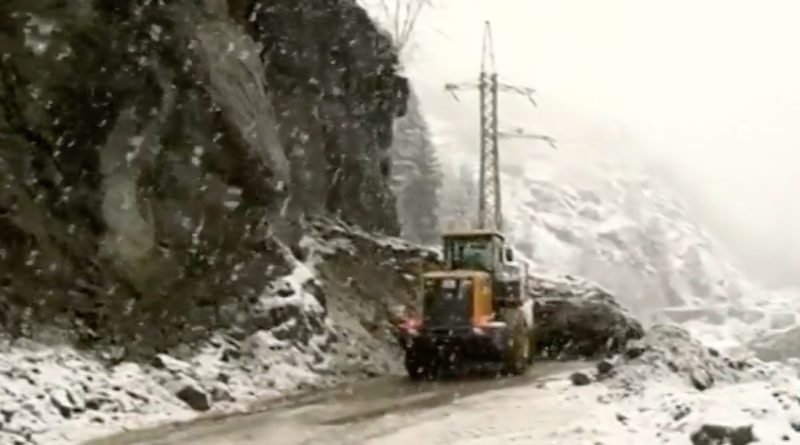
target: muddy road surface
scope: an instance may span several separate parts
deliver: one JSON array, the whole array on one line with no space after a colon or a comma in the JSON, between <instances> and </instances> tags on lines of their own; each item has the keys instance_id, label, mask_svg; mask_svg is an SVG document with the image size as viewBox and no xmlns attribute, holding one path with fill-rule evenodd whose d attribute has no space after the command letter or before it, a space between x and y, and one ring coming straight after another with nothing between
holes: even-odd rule
<instances>
[{"instance_id":1,"label":"muddy road surface","mask_svg":"<svg viewBox=\"0 0 800 445\"><path fill-rule=\"evenodd\" d=\"M239 414L226 417L201 419L189 423L164 426L151 429L124 433L87 442L83 445L304 445L308 444L323 445L367 443L396 443L389 436L418 428L422 418L427 423L441 413L442 408L461 404L469 407L472 401L496 397L514 404L514 390L534 387L556 379L565 379L568 374L576 370L590 368L593 364L585 362L538 362L525 375L498 379L486 376L471 376L431 382L412 382L404 376L391 376L339 387L278 402L271 402L249 414ZM501 403L497 409L514 409ZM475 425L459 425L467 429ZM432 413L431 419L425 413Z\"/></svg>"}]
</instances>

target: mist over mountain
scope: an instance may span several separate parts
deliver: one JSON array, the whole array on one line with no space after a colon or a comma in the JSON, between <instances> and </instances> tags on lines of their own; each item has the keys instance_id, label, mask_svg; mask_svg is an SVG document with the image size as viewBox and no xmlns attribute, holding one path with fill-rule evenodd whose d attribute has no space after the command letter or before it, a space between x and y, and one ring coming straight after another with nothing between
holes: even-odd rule
<instances>
[{"instance_id":1,"label":"mist over mountain","mask_svg":"<svg viewBox=\"0 0 800 445\"><path fill-rule=\"evenodd\" d=\"M785 0L761 4L713 0L699 4L685 0L654 6L631 0L613 0L601 3L578 0L556 2L512 0L470 1L437 0L420 16L412 40L403 55L405 70L415 85L435 137L445 140L442 156L463 158L477 164L477 95L463 92L456 100L442 88L446 82L476 81L480 59L483 20L492 20L498 70L503 81L536 87L538 108L533 108L524 98L501 97L501 123L556 136L562 151L597 153L612 159L625 150L638 156L684 200L694 220L708 228L747 274L773 288L800 284L800 236L794 228L800 224L800 202L794 196L798 158L794 148L800 141L794 125L798 117L800 62L784 56L800 33L790 18L800 13L800 5ZM523 160L536 148L506 141L502 157L507 160Z\"/></svg>"}]
</instances>

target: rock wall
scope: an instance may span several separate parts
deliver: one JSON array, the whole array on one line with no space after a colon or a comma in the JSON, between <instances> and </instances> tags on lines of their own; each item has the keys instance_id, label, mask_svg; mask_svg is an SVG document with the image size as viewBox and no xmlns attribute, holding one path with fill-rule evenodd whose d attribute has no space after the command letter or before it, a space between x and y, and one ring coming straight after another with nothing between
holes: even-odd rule
<instances>
[{"instance_id":1,"label":"rock wall","mask_svg":"<svg viewBox=\"0 0 800 445\"><path fill-rule=\"evenodd\" d=\"M0 3L0 308L3 326L16 335L27 335L38 322L78 329L84 342L98 340L157 348L196 337L200 331L230 322L222 309L260 294L272 278L286 273L308 216L334 215L371 231L398 233L394 199L388 185L392 120L406 112L407 81L395 73L397 61L392 45L352 0L304 1L218 0L157 2L133 0L27 1L13 0Z\"/></svg>"}]
</instances>

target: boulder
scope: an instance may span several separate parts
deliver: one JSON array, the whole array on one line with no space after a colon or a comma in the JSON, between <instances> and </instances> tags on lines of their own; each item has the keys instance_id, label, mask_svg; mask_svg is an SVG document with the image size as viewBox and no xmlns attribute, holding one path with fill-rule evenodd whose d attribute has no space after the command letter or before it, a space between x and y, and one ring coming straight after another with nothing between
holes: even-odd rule
<instances>
[{"instance_id":1,"label":"boulder","mask_svg":"<svg viewBox=\"0 0 800 445\"><path fill-rule=\"evenodd\" d=\"M628 340L641 338L643 334L642 325L627 310L620 306L612 295L597 285L570 277L558 280L535 277L530 280L529 291L535 300L535 337L537 341L537 350L547 357L556 358L598 357L622 351Z\"/></svg>"},{"instance_id":2,"label":"boulder","mask_svg":"<svg viewBox=\"0 0 800 445\"><path fill-rule=\"evenodd\" d=\"M597 363L596 367L598 374L603 376L611 374L614 370L615 364L614 362L608 359L604 359Z\"/></svg>"},{"instance_id":3,"label":"boulder","mask_svg":"<svg viewBox=\"0 0 800 445\"><path fill-rule=\"evenodd\" d=\"M714 378L707 370L702 368L690 370L690 379L693 385L697 390L702 391L706 390L713 386L714 382Z\"/></svg>"},{"instance_id":4,"label":"boulder","mask_svg":"<svg viewBox=\"0 0 800 445\"><path fill-rule=\"evenodd\" d=\"M208 393L194 384L185 384L180 390L176 391L176 397L177 397L193 409L197 411L208 411L211 407L211 398Z\"/></svg>"},{"instance_id":5,"label":"boulder","mask_svg":"<svg viewBox=\"0 0 800 445\"><path fill-rule=\"evenodd\" d=\"M737 361L723 355L718 351L706 347L694 338L683 328L673 325L654 325L641 339L630 342L620 356L621 363L616 367L623 379L635 386L641 386L644 377L659 373L679 375L689 385L702 392L712 387L718 382L735 382L740 380L744 369L749 366L748 362Z\"/></svg>"},{"instance_id":6,"label":"boulder","mask_svg":"<svg viewBox=\"0 0 800 445\"><path fill-rule=\"evenodd\" d=\"M693 445L714 445L718 444L745 445L757 441L752 430L752 425L746 426L734 427L706 424L698 430L691 434L690 438Z\"/></svg>"},{"instance_id":7,"label":"boulder","mask_svg":"<svg viewBox=\"0 0 800 445\"><path fill-rule=\"evenodd\" d=\"M52 404L59 412L63 418L68 419L72 417L72 415L84 411L85 405L83 401L68 390L63 388L58 388L50 393L50 399Z\"/></svg>"},{"instance_id":8,"label":"boulder","mask_svg":"<svg viewBox=\"0 0 800 445\"><path fill-rule=\"evenodd\" d=\"M585 386L591 384L592 378L587 373L578 371L580 372L575 372L570 375L570 381L576 386Z\"/></svg>"},{"instance_id":9,"label":"boulder","mask_svg":"<svg viewBox=\"0 0 800 445\"><path fill-rule=\"evenodd\" d=\"M156 354L150 363L157 369L165 370L174 373L190 372L192 366L188 363L177 359L165 354Z\"/></svg>"}]
</instances>

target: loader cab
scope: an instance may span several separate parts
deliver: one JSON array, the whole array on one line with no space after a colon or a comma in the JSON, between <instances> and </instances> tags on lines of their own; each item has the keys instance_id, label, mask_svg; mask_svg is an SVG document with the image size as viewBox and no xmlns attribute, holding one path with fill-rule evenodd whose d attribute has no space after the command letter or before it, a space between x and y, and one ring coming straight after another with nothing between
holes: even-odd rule
<instances>
[{"instance_id":1,"label":"loader cab","mask_svg":"<svg viewBox=\"0 0 800 445\"><path fill-rule=\"evenodd\" d=\"M471 230L473 231L451 232L443 234L443 250L445 263L450 270L478 270L493 273L499 271L502 265L511 254L505 247L504 238L499 233L488 230Z\"/></svg>"},{"instance_id":2,"label":"loader cab","mask_svg":"<svg viewBox=\"0 0 800 445\"><path fill-rule=\"evenodd\" d=\"M483 271L488 273L492 290L493 300L496 306L515 306L521 303L526 280L519 265L515 263L513 250L506 244L505 239L500 233L490 230L470 230L468 231L448 232L443 235L443 245L444 259L447 269L454 271L463 270Z\"/></svg>"}]
</instances>

